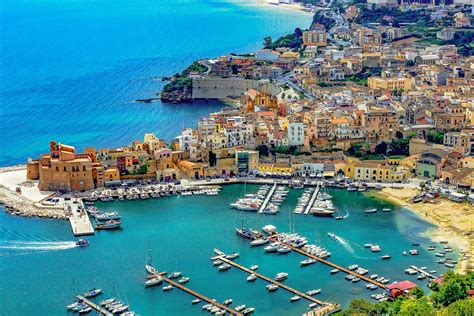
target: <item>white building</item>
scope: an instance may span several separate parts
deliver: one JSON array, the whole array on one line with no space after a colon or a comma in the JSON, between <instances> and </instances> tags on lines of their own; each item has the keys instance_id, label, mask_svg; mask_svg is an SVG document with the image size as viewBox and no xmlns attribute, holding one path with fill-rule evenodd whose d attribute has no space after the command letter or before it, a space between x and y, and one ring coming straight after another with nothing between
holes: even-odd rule
<instances>
[{"instance_id":1,"label":"white building","mask_svg":"<svg viewBox=\"0 0 474 316\"><path fill-rule=\"evenodd\" d=\"M287 132L289 145L294 146L299 146L304 144L304 125L303 123L295 122L290 122L288 125L288 130Z\"/></svg>"}]
</instances>

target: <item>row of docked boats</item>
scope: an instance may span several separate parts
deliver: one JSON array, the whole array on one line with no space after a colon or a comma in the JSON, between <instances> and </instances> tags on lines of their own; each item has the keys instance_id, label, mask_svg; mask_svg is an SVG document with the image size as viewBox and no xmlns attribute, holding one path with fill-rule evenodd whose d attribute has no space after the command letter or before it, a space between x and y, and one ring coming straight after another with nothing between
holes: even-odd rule
<instances>
[{"instance_id":1,"label":"row of docked boats","mask_svg":"<svg viewBox=\"0 0 474 316\"><path fill-rule=\"evenodd\" d=\"M368 208L370 209L366 209L365 208L364 213L368 214L372 214L377 213L378 209L376 208ZM382 212L389 213L391 212L391 209L389 208L382 208Z\"/></svg>"},{"instance_id":2,"label":"row of docked boats","mask_svg":"<svg viewBox=\"0 0 474 316\"><path fill-rule=\"evenodd\" d=\"M126 316L132 316L136 314L132 311L129 311L129 305L121 302L114 298L110 297L103 300L99 303L100 308L107 310L110 314ZM66 307L67 311L76 312L80 314L88 314L93 310L92 306L88 305L84 299L76 299L74 302ZM83 293L83 298L91 299L96 297L102 294L102 289L98 288L93 288Z\"/></svg>"},{"instance_id":3,"label":"row of docked boats","mask_svg":"<svg viewBox=\"0 0 474 316\"><path fill-rule=\"evenodd\" d=\"M298 201L294 211L295 214L303 214L306 208L310 201L312 195L315 189L315 188L312 187L310 188L305 189L301 196L298 199Z\"/></svg>"},{"instance_id":4,"label":"row of docked boats","mask_svg":"<svg viewBox=\"0 0 474 316\"><path fill-rule=\"evenodd\" d=\"M103 212L105 213L100 212L98 208L94 206L90 206L85 209L89 214L89 215L95 219L96 223L95 230L109 230L116 229L120 228L121 224L122 224L121 217L117 212Z\"/></svg>"}]
</instances>

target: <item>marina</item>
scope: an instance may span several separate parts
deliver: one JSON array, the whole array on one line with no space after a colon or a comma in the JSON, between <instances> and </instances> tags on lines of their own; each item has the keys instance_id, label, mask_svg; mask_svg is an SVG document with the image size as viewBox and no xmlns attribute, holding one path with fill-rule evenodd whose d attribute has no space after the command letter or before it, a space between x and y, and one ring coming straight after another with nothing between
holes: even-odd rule
<instances>
[{"instance_id":1,"label":"marina","mask_svg":"<svg viewBox=\"0 0 474 316\"><path fill-rule=\"evenodd\" d=\"M315 189L307 206L304 212L305 215L309 214L319 193L320 187L320 185L318 184Z\"/></svg>"},{"instance_id":2,"label":"marina","mask_svg":"<svg viewBox=\"0 0 474 316\"><path fill-rule=\"evenodd\" d=\"M274 183L262 204L259 210L259 213L262 214L267 206L275 191L277 187L277 185L278 184Z\"/></svg>"},{"instance_id":3,"label":"marina","mask_svg":"<svg viewBox=\"0 0 474 316\"><path fill-rule=\"evenodd\" d=\"M82 301L91 308L97 312L103 315L108 316L112 316L113 314L111 313L106 309L96 304L90 300L80 295L77 295L76 298L77 300Z\"/></svg>"},{"instance_id":4,"label":"marina","mask_svg":"<svg viewBox=\"0 0 474 316\"><path fill-rule=\"evenodd\" d=\"M64 200L64 206L66 210L69 214L69 220L74 236L79 236L94 235L94 229L87 213L84 208L84 205L81 199L73 199L71 200Z\"/></svg>"}]
</instances>

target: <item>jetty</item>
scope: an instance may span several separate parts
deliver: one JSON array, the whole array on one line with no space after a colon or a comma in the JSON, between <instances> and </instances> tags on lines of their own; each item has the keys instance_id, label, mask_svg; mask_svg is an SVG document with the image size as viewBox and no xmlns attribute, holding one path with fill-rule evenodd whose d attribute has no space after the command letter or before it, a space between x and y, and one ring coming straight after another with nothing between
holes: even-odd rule
<instances>
[{"instance_id":1,"label":"jetty","mask_svg":"<svg viewBox=\"0 0 474 316\"><path fill-rule=\"evenodd\" d=\"M268 193L258 212L261 215L267 206L277 187L277 185L275 182L272 187Z\"/></svg>"},{"instance_id":2,"label":"jetty","mask_svg":"<svg viewBox=\"0 0 474 316\"><path fill-rule=\"evenodd\" d=\"M162 275L162 280L173 286L193 296L209 303L225 311L230 314L239 316L243 316L244 315L226 305L222 304L191 289L166 277L165 278L164 274L159 274Z\"/></svg>"},{"instance_id":3,"label":"jetty","mask_svg":"<svg viewBox=\"0 0 474 316\"><path fill-rule=\"evenodd\" d=\"M296 252L301 254L309 258L311 258L338 270L355 276L366 282L371 283L383 289L387 289L385 285L360 274L356 273L356 272L343 267L336 264L327 260L323 259L311 254L306 252L301 249L282 242L276 239L277 235L273 235L269 237L268 236L269 241L281 243L280 244L289 248Z\"/></svg>"},{"instance_id":4,"label":"jetty","mask_svg":"<svg viewBox=\"0 0 474 316\"><path fill-rule=\"evenodd\" d=\"M423 275L424 275L431 279L438 279L438 277L424 270L423 270L420 268L416 266L413 265L409 267L412 268L412 269L417 271Z\"/></svg>"},{"instance_id":5,"label":"jetty","mask_svg":"<svg viewBox=\"0 0 474 316\"><path fill-rule=\"evenodd\" d=\"M74 236L78 236L93 235L94 233L94 229L81 199L72 198L71 200L64 200L64 205L66 212L70 214L69 216L69 220Z\"/></svg>"},{"instance_id":6,"label":"jetty","mask_svg":"<svg viewBox=\"0 0 474 316\"><path fill-rule=\"evenodd\" d=\"M225 258L225 256L220 256L222 257L218 257L218 259L241 270L250 274L254 274L259 278L263 280L276 285L279 287L284 289L290 292L319 305L326 305L327 303L317 299L313 297L288 286L271 278L265 276L257 272L243 266L234 262L231 260Z\"/></svg>"},{"instance_id":7,"label":"jetty","mask_svg":"<svg viewBox=\"0 0 474 316\"><path fill-rule=\"evenodd\" d=\"M77 295L76 297L77 299L82 301L87 305L89 306L97 312L103 315L109 316L113 316L114 315L107 310L98 305L86 298L80 295Z\"/></svg>"},{"instance_id":8,"label":"jetty","mask_svg":"<svg viewBox=\"0 0 474 316\"><path fill-rule=\"evenodd\" d=\"M319 193L320 189L320 184L318 183L316 187L304 212L305 215L309 214L310 211L313 206L316 199Z\"/></svg>"}]
</instances>

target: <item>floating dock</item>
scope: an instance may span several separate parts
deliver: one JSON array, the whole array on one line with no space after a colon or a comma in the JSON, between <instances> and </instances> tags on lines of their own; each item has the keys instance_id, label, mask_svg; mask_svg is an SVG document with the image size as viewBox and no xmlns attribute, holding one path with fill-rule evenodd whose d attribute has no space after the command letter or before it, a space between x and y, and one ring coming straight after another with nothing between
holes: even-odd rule
<instances>
[{"instance_id":1,"label":"floating dock","mask_svg":"<svg viewBox=\"0 0 474 316\"><path fill-rule=\"evenodd\" d=\"M416 266L413 265L409 267L417 271L423 275L424 275L432 279L438 279L438 277L426 271L421 269Z\"/></svg>"},{"instance_id":2,"label":"floating dock","mask_svg":"<svg viewBox=\"0 0 474 316\"><path fill-rule=\"evenodd\" d=\"M94 229L81 199L72 198L71 200L64 200L64 205L66 212L70 213L69 219L74 236L78 236L93 235L94 233Z\"/></svg>"},{"instance_id":3,"label":"floating dock","mask_svg":"<svg viewBox=\"0 0 474 316\"><path fill-rule=\"evenodd\" d=\"M311 258L331 267L332 267L348 274L351 274L359 278L364 281L371 283L383 289L387 288L386 287L385 285L381 283L359 274L355 272L343 267L331 262L308 253L299 248L294 247L288 244L279 241L274 237L278 235L274 235L267 238L273 242L278 242L282 245L286 246L294 251L299 253L307 257Z\"/></svg>"},{"instance_id":4,"label":"floating dock","mask_svg":"<svg viewBox=\"0 0 474 316\"><path fill-rule=\"evenodd\" d=\"M244 315L231 308L230 307L213 300L201 294L194 291L187 287L168 278L163 275L162 276L163 280L169 284L193 296L209 303L233 315L242 316Z\"/></svg>"},{"instance_id":5,"label":"floating dock","mask_svg":"<svg viewBox=\"0 0 474 316\"><path fill-rule=\"evenodd\" d=\"M277 187L277 185L275 182L267 195L258 212L260 214L262 214L269 202L275 191Z\"/></svg>"},{"instance_id":6,"label":"floating dock","mask_svg":"<svg viewBox=\"0 0 474 316\"><path fill-rule=\"evenodd\" d=\"M314 191L306 208L304 212L305 215L309 214L310 211L313 206L316 199L319 193L320 189L320 185L319 182Z\"/></svg>"},{"instance_id":7,"label":"floating dock","mask_svg":"<svg viewBox=\"0 0 474 316\"><path fill-rule=\"evenodd\" d=\"M313 297L306 294L288 286L273 279L265 276L255 271L249 269L228 259L225 258L225 256L221 256L223 257L219 257L220 260L241 270L246 272L250 274L254 274L259 278L270 283L277 285L277 286L312 302L312 303L316 303L320 305L324 305L328 303L326 303Z\"/></svg>"},{"instance_id":8,"label":"floating dock","mask_svg":"<svg viewBox=\"0 0 474 316\"><path fill-rule=\"evenodd\" d=\"M78 300L82 300L85 304L89 306L97 312L103 315L109 316L113 316L113 314L109 312L109 311L94 303L88 299L80 295L75 296Z\"/></svg>"}]
</instances>

